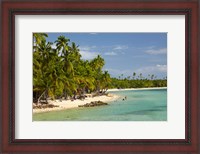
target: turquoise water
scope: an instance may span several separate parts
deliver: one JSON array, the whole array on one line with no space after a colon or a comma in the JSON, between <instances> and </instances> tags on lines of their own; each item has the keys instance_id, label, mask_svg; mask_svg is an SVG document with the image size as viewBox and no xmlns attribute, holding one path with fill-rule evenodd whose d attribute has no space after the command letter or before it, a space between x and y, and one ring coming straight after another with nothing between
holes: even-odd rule
<instances>
[{"instance_id":1,"label":"turquoise water","mask_svg":"<svg viewBox=\"0 0 200 154\"><path fill-rule=\"evenodd\" d=\"M119 95L123 97L127 96L127 99L123 101L122 98L109 104L110 105L96 107L86 108L81 108L71 109L60 111L55 111L43 113L38 113L33 115L33 121L166 121L167 119L167 89L161 89L157 90L153 89L155 90L133 90L125 91L109 92L111 93Z\"/></svg>"}]
</instances>

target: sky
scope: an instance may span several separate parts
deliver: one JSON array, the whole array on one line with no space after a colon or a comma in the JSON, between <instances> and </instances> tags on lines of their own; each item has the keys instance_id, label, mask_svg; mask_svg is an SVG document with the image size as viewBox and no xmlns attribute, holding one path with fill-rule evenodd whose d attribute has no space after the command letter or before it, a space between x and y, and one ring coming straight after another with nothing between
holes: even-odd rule
<instances>
[{"instance_id":1,"label":"sky","mask_svg":"<svg viewBox=\"0 0 200 154\"><path fill-rule=\"evenodd\" d=\"M57 38L61 35L63 35L69 39L70 39L70 42L75 42L79 47L82 59L89 60L94 59L97 55L101 55L105 61L105 65L103 70L108 70L112 77L117 77L121 76L125 77L132 76L134 71L138 76L141 72L144 77L148 77L148 74L153 74L159 78L163 78L167 76L167 33L47 33L48 35L47 41L54 43Z\"/></svg>"}]
</instances>

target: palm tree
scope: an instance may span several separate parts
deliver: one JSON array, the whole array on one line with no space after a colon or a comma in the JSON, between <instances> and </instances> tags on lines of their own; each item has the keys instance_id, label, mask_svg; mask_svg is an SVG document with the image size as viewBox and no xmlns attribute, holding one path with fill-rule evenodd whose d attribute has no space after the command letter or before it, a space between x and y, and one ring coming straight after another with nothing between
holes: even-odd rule
<instances>
[{"instance_id":1,"label":"palm tree","mask_svg":"<svg viewBox=\"0 0 200 154\"><path fill-rule=\"evenodd\" d=\"M135 78L136 74L137 73L133 72L133 81Z\"/></svg>"},{"instance_id":2,"label":"palm tree","mask_svg":"<svg viewBox=\"0 0 200 154\"><path fill-rule=\"evenodd\" d=\"M70 47L68 46L68 42L71 41L64 36L59 36L57 40L55 41L58 52L62 51L61 52L61 57L63 58L64 64L64 71L69 72L67 73L72 73L73 69L73 66L71 62L70 63L69 55L70 51L69 50Z\"/></svg>"},{"instance_id":3,"label":"palm tree","mask_svg":"<svg viewBox=\"0 0 200 154\"><path fill-rule=\"evenodd\" d=\"M69 55L69 60L72 64L75 70L78 66L79 64L80 66L81 56L81 55L79 51L80 51L78 48L78 47L73 41L71 47L69 47L69 52L70 50L68 57Z\"/></svg>"},{"instance_id":4,"label":"palm tree","mask_svg":"<svg viewBox=\"0 0 200 154\"><path fill-rule=\"evenodd\" d=\"M63 36L59 36L57 40L55 41L56 45L55 49L52 48L52 43L46 41L45 37L48 36L44 33L38 34L37 33L33 35L36 44L33 48L33 88L34 98L36 98L39 103L41 99L45 99L47 103L47 98L51 97L52 98L65 96L65 98L68 96L76 95L78 91L81 92L90 91L90 92L95 90L99 92L101 88L105 89L109 86L110 80L110 75L106 72L102 73L102 69L105 63L104 59L99 55L91 61L86 61L81 59L81 55L79 51L78 47L73 41L70 47L68 43L71 41Z\"/></svg>"},{"instance_id":5,"label":"palm tree","mask_svg":"<svg viewBox=\"0 0 200 154\"><path fill-rule=\"evenodd\" d=\"M142 73L139 74L139 75L140 80L141 79L143 78Z\"/></svg>"},{"instance_id":6,"label":"palm tree","mask_svg":"<svg viewBox=\"0 0 200 154\"><path fill-rule=\"evenodd\" d=\"M108 89L109 85L110 87L111 80L110 73L109 75L108 71L104 71L104 73L102 75L101 80L102 86L102 90L104 89L106 90L102 93L105 93Z\"/></svg>"},{"instance_id":7,"label":"palm tree","mask_svg":"<svg viewBox=\"0 0 200 154\"><path fill-rule=\"evenodd\" d=\"M121 74L121 77L123 81L123 74Z\"/></svg>"},{"instance_id":8,"label":"palm tree","mask_svg":"<svg viewBox=\"0 0 200 154\"><path fill-rule=\"evenodd\" d=\"M45 98L46 102L47 102L48 93L50 92L51 94L51 89L53 86L51 71L53 69L51 69L53 65L52 64L52 58L51 54L52 50L51 45L53 44L49 42L47 43L46 44L46 40L42 40L39 45L35 47L35 50L33 54L33 74L34 78L33 82L34 84L33 88L34 87L33 91L36 91L40 95L38 98L37 102L39 103L42 96Z\"/></svg>"},{"instance_id":9,"label":"palm tree","mask_svg":"<svg viewBox=\"0 0 200 154\"><path fill-rule=\"evenodd\" d=\"M100 77L102 73L102 69L105 63L104 59L99 55L91 61L91 64L94 72L95 70L96 74L96 79L95 77L96 81L96 89L99 94L100 91L100 85L101 85L100 81Z\"/></svg>"},{"instance_id":10,"label":"palm tree","mask_svg":"<svg viewBox=\"0 0 200 154\"><path fill-rule=\"evenodd\" d=\"M68 44L68 42L71 40L69 39L64 36L59 36L57 40L55 41L57 48L57 50L62 52L62 55L64 55L68 54L69 47Z\"/></svg>"},{"instance_id":11,"label":"palm tree","mask_svg":"<svg viewBox=\"0 0 200 154\"><path fill-rule=\"evenodd\" d=\"M69 53L70 55L70 46L69 48L68 43L70 40L64 36L59 36L57 40L55 41L56 45L57 48L56 48L59 53L61 50L61 56L62 60L61 60L63 64L63 70L68 80L65 80L64 87L64 96L66 100L67 97L67 92L69 93L73 93L72 90L73 89L75 89L75 86L73 80L74 73L73 64L71 63ZM69 79L72 82L68 82Z\"/></svg>"},{"instance_id":12,"label":"palm tree","mask_svg":"<svg viewBox=\"0 0 200 154\"><path fill-rule=\"evenodd\" d=\"M36 46L38 45L43 41L47 39L45 38L49 36L45 33L33 33L33 40L35 44L33 45Z\"/></svg>"},{"instance_id":13,"label":"palm tree","mask_svg":"<svg viewBox=\"0 0 200 154\"><path fill-rule=\"evenodd\" d=\"M151 75L151 80L155 79L154 78L154 74Z\"/></svg>"}]
</instances>

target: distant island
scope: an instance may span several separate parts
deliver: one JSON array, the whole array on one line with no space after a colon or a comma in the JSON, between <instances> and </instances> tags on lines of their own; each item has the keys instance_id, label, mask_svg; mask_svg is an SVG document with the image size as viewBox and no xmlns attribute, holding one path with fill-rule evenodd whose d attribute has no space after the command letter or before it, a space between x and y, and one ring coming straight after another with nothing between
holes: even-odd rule
<instances>
[{"instance_id":1,"label":"distant island","mask_svg":"<svg viewBox=\"0 0 200 154\"><path fill-rule=\"evenodd\" d=\"M74 42L70 42L70 39L64 36L60 36L53 42L47 42L46 39L49 36L45 33L34 33L33 36L34 43L33 48L33 108L38 111L37 109L52 108L61 108L54 102L62 102L66 101L71 102L78 100L79 103L71 105L70 107L74 107L83 106L86 102L83 101L87 98L91 98L88 103L96 104L99 105L99 101L103 101L103 103L119 99L119 96L107 93L107 89L116 89L139 88L146 88L167 87L167 77L161 79L157 79L156 75L150 74L145 78L142 73L136 74L133 69L133 73L132 76L123 76L125 75L120 73L118 77L111 77L108 71L104 70L103 68L106 62L102 56L98 55L94 58L90 60L85 60L81 58L80 50L78 45Z\"/></svg>"}]
</instances>

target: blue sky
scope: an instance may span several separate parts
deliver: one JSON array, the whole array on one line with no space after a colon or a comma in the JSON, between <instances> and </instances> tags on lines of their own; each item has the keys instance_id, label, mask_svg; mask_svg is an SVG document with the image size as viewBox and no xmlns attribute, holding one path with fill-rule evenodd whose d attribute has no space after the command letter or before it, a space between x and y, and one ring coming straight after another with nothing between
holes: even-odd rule
<instances>
[{"instance_id":1,"label":"blue sky","mask_svg":"<svg viewBox=\"0 0 200 154\"><path fill-rule=\"evenodd\" d=\"M167 33L48 33L47 41L52 42L56 40L58 36L63 35L70 39L70 42L74 42L78 45L83 59L89 60L95 57L99 54L105 59L105 63L104 70L108 70L112 77L119 77L122 73L124 77L131 76L135 71L138 76L141 72L145 78L149 74L153 74L157 76L157 78L162 78L167 76Z\"/></svg>"}]
</instances>

